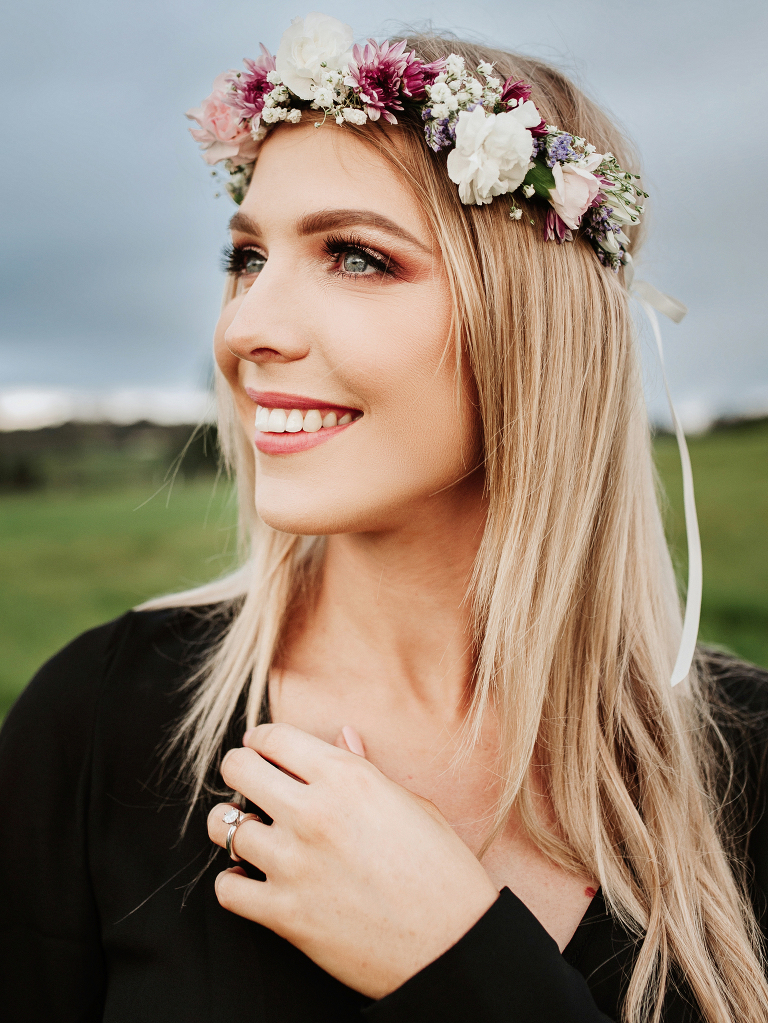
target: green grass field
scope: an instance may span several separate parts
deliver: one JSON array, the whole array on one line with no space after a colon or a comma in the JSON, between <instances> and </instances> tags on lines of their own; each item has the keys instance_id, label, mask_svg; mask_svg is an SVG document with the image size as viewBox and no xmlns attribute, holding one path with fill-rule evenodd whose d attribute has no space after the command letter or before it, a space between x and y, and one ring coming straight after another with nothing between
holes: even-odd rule
<instances>
[{"instance_id":1,"label":"green grass field","mask_svg":"<svg viewBox=\"0 0 768 1023\"><path fill-rule=\"evenodd\" d=\"M214 487L212 474L182 481L152 497L156 487L127 473L128 483L118 488L112 471L108 489L57 486L0 495L0 716L36 669L51 654L81 631L115 616L149 596L199 583L220 574L232 563L234 511L226 484ZM724 646L757 663L768 666L768 420L717 431L689 442L696 484L704 557L705 578L701 638ZM657 462L669 496L668 525L672 546L684 575L685 556L678 455L673 438L662 436L656 442Z\"/></svg>"}]
</instances>

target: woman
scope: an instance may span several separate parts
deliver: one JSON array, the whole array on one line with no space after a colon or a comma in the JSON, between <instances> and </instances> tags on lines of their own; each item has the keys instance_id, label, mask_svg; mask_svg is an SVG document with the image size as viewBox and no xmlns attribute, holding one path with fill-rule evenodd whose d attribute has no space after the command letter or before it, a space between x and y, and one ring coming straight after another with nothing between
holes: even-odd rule
<instances>
[{"instance_id":1,"label":"woman","mask_svg":"<svg viewBox=\"0 0 768 1023\"><path fill-rule=\"evenodd\" d=\"M218 80L213 95L191 115L209 163L224 159L235 201L226 298L215 337L223 447L237 475L245 553L241 570L221 582L153 603L80 638L45 666L13 710L2 737L5 1002L19 1020L292 1020L749 1021L765 1020L768 993L759 955L759 914L768 860L765 814L766 675L703 652L682 686L669 686L680 634L679 605L659 514L624 278L643 203L624 143L603 115L557 72L539 62L434 37L351 50L351 29L312 14L290 26L279 49Z\"/></svg>"}]
</instances>

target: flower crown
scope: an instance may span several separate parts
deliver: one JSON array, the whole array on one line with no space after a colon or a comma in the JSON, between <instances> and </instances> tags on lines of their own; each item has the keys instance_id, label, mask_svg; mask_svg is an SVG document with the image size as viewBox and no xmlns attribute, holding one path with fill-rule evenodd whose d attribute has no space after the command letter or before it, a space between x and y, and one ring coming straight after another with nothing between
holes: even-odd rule
<instances>
[{"instance_id":1,"label":"flower crown","mask_svg":"<svg viewBox=\"0 0 768 1023\"><path fill-rule=\"evenodd\" d=\"M261 45L262 54L254 60L244 59L245 71L232 70L217 76L211 96L185 115L200 126L190 130L209 166L223 161L229 176L224 186L236 204L243 202L261 143L273 124L299 122L305 109L318 111L338 124L360 124L381 119L396 125L396 114L411 108L423 122L426 142L435 153L448 148L447 170L464 204L486 204L502 194L512 195L511 218L519 221L523 215L513 196L520 190L527 200L537 197L549 203L545 228L546 238L560 243L571 241L576 230L584 231L602 263L616 271L629 259L623 227L639 223L646 194L637 186L637 176L623 170L611 153L599 154L589 142L544 122L531 98L531 87L522 81L500 81L490 63L482 63L471 73L456 53L431 63L422 62L406 42L354 45L351 28L334 18L316 13L292 20L274 57Z\"/></svg>"}]
</instances>

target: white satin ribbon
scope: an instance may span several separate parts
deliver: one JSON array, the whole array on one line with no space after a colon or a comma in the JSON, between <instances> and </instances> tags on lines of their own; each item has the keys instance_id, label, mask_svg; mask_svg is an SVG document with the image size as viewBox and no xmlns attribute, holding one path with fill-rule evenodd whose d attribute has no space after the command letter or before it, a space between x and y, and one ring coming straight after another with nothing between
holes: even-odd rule
<instances>
[{"instance_id":1,"label":"white satin ribbon","mask_svg":"<svg viewBox=\"0 0 768 1023\"><path fill-rule=\"evenodd\" d=\"M661 333L656 312L660 312L679 324L688 311L684 305L673 298L660 292L647 282L633 279L632 264L625 267L625 278L631 294L637 301L647 316L656 341L663 379L681 459L688 558L688 581L684 619L680 645L670 684L674 686L687 677L693 660L699 627L703 576L701 547L695 500L691 463L683 429L675 411L666 374Z\"/></svg>"}]
</instances>

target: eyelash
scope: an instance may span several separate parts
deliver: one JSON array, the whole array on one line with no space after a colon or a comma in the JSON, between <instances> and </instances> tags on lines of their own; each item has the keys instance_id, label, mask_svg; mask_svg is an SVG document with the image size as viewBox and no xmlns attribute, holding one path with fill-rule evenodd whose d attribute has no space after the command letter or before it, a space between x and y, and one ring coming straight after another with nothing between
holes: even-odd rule
<instances>
[{"instance_id":1,"label":"eyelash","mask_svg":"<svg viewBox=\"0 0 768 1023\"><path fill-rule=\"evenodd\" d=\"M342 256L351 253L356 253L364 256L375 269L384 275L392 277L397 276L394 261L376 250L369 247L358 237L329 236L324 242L324 248L328 256L338 261ZM342 270L336 270L339 275L346 278L360 278L362 274L355 274Z\"/></svg>"},{"instance_id":2,"label":"eyelash","mask_svg":"<svg viewBox=\"0 0 768 1023\"><path fill-rule=\"evenodd\" d=\"M323 243L324 250L328 257L338 261L344 254L355 253L364 256L373 267L381 274L392 277L397 277L397 267L392 259L369 247L357 237L328 236ZM228 244L223 247L221 264L223 272L238 277L246 275L246 262L251 254L262 255L254 246L238 246ZM338 268L335 273L344 278L358 278L371 275L355 274Z\"/></svg>"}]
</instances>

